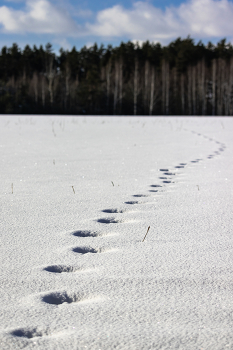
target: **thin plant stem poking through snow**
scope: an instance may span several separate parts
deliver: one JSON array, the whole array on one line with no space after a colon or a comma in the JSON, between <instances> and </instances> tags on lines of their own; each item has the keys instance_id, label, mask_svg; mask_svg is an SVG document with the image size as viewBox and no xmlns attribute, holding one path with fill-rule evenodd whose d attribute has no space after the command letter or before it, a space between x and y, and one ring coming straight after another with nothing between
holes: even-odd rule
<instances>
[{"instance_id":1,"label":"thin plant stem poking through snow","mask_svg":"<svg viewBox=\"0 0 233 350\"><path fill-rule=\"evenodd\" d=\"M150 225L147 230L146 234L142 242L144 242L145 239L149 231L150 227Z\"/></svg>"}]
</instances>

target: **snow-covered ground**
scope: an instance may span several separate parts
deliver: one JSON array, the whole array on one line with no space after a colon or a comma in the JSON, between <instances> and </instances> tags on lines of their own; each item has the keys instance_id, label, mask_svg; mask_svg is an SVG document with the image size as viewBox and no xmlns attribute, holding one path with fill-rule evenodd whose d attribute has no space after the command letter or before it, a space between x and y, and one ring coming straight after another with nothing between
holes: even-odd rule
<instances>
[{"instance_id":1,"label":"snow-covered ground","mask_svg":"<svg viewBox=\"0 0 233 350\"><path fill-rule=\"evenodd\" d=\"M0 234L1 240L0 263L0 349L55 349L92 349L96 350L123 349L201 349L208 350L233 349L233 160L233 118L155 117L58 117L0 116L0 142L1 176L0 187L1 209ZM150 225L147 237L142 241Z\"/></svg>"}]
</instances>

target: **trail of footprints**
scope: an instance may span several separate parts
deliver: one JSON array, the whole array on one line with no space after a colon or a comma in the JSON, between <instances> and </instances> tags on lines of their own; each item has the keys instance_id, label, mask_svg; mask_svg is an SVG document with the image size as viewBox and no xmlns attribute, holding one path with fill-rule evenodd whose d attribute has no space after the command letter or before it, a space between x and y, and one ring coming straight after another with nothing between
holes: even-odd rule
<instances>
[{"instance_id":1,"label":"trail of footprints","mask_svg":"<svg viewBox=\"0 0 233 350\"><path fill-rule=\"evenodd\" d=\"M162 168L158 170L160 175L158 178L162 184L150 184L147 191L152 194L135 194L131 196L138 200L129 200L123 203L127 206L119 209L117 208L103 209L102 212L108 214L117 214L117 217L109 217L109 216L97 219L96 222L103 225L116 224L127 222L118 216L131 210L129 208L134 205L138 205L146 203L142 200L153 194L164 191L167 185L175 183L175 176L181 172L188 164L182 162L172 168ZM58 306L64 303L71 304L94 299L94 296L78 292L58 291L56 292L50 292L42 296L41 301L48 304ZM17 337L23 337L29 339L51 335L48 330L41 330L36 327L31 328L22 328L16 329L11 332L11 335ZM44 268L44 272L57 274L87 271L80 267L67 265L52 265ZM95 248L88 246L77 246L72 249L72 252L80 255L89 254L97 254L106 252L107 250L101 247ZM207 156L206 159L212 159L220 155L226 148L225 144L215 140L214 139L191 130L192 133L209 140L217 145L218 149ZM103 237L107 234L98 231L84 230L79 230L72 232L72 235L79 238L94 238ZM204 159L196 158L188 163L193 164L198 163L205 160ZM184 129L184 130L188 131L190 130Z\"/></svg>"}]
</instances>

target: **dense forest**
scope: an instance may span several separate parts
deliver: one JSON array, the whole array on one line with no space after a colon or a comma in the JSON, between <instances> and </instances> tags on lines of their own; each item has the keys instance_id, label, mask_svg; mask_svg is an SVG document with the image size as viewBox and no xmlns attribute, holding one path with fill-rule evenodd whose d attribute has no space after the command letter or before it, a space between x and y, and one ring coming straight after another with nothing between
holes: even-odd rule
<instances>
[{"instance_id":1,"label":"dense forest","mask_svg":"<svg viewBox=\"0 0 233 350\"><path fill-rule=\"evenodd\" d=\"M160 44L146 42L140 45L131 42L123 43L118 47L107 47L94 45L90 48L84 47L79 51L74 47L71 51L60 49L59 56L54 53L51 44L32 48L27 46L22 50L14 43L11 48L3 47L0 54L0 113L61 114L124 115L233 115L233 47L224 39L215 45L209 42L206 46L201 42L196 43L189 37L183 40L179 38L163 48Z\"/></svg>"}]
</instances>

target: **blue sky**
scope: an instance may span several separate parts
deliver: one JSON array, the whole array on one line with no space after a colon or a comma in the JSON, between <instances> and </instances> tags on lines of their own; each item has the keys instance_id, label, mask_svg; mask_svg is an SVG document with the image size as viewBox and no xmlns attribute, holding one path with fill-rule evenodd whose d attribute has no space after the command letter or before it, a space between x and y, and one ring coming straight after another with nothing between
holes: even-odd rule
<instances>
[{"instance_id":1,"label":"blue sky","mask_svg":"<svg viewBox=\"0 0 233 350\"><path fill-rule=\"evenodd\" d=\"M74 45L78 50L85 45L90 46L95 42L106 45L108 44L117 45L122 41L142 42L148 40L152 42L159 42L165 45L178 37L184 38L189 35L197 41L201 40L205 42L211 41L215 43L224 37L229 41L233 41L233 0L154 0L141 1L125 0L55 0L0 0L0 47L11 46L14 41L22 48L27 44L39 46L51 42L56 52L61 46L65 49L71 49Z\"/></svg>"}]
</instances>

